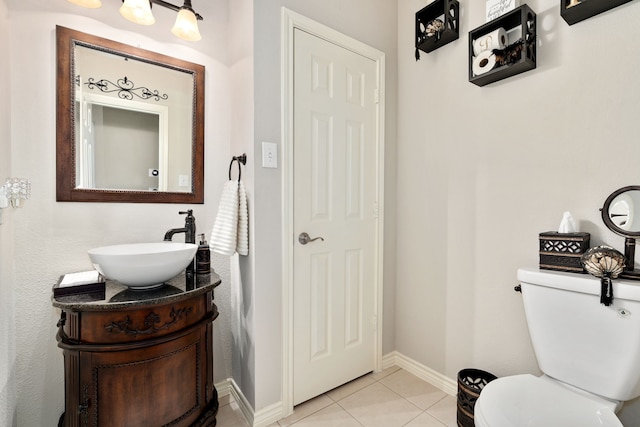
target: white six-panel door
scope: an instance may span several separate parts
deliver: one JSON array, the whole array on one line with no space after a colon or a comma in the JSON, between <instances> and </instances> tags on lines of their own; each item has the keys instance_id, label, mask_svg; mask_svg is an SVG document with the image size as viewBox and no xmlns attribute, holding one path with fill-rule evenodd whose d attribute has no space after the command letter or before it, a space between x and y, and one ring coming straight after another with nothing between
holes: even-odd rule
<instances>
[{"instance_id":1,"label":"white six-panel door","mask_svg":"<svg viewBox=\"0 0 640 427\"><path fill-rule=\"evenodd\" d=\"M294 216L293 287L293 404L300 403L375 369L377 234L378 230L377 199L377 66L375 61L295 28L294 35L293 199ZM298 236L305 232L312 238L322 238L305 244L299 243Z\"/></svg>"}]
</instances>

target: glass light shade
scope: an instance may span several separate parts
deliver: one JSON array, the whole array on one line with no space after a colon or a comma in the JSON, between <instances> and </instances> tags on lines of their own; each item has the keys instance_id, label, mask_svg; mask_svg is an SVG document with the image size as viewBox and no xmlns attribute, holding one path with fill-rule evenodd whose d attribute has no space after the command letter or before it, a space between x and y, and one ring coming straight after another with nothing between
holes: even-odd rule
<instances>
[{"instance_id":1,"label":"glass light shade","mask_svg":"<svg viewBox=\"0 0 640 427\"><path fill-rule=\"evenodd\" d=\"M69 2L77 5L80 6L88 8L100 8L102 4L100 0L68 0Z\"/></svg>"},{"instance_id":2,"label":"glass light shade","mask_svg":"<svg viewBox=\"0 0 640 427\"><path fill-rule=\"evenodd\" d=\"M5 191L5 196L10 202L12 207L17 208L22 207L23 201L29 199L31 195L31 184L30 180L22 178L8 178L3 187Z\"/></svg>"},{"instance_id":3,"label":"glass light shade","mask_svg":"<svg viewBox=\"0 0 640 427\"><path fill-rule=\"evenodd\" d=\"M125 0L119 10L122 16L135 23L143 25L151 25L155 23L155 19L151 11L150 0Z\"/></svg>"},{"instance_id":4,"label":"glass light shade","mask_svg":"<svg viewBox=\"0 0 640 427\"><path fill-rule=\"evenodd\" d=\"M197 24L197 19L193 11L188 9L182 8L178 13L175 23L171 31L175 35L180 38L189 41L198 41L202 39Z\"/></svg>"}]
</instances>

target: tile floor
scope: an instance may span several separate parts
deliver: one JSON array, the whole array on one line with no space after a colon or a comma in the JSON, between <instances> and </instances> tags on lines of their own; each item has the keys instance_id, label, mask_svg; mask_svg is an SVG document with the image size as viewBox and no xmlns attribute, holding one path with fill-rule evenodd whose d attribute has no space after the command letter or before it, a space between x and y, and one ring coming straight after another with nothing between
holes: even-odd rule
<instances>
[{"instance_id":1,"label":"tile floor","mask_svg":"<svg viewBox=\"0 0 640 427\"><path fill-rule=\"evenodd\" d=\"M456 427L456 398L447 394L439 389L404 370L397 367L391 367L379 373L366 375L296 407L293 414L268 427L377 427ZM248 427L241 414L236 403L227 396L220 399L220 405L217 427Z\"/></svg>"}]
</instances>

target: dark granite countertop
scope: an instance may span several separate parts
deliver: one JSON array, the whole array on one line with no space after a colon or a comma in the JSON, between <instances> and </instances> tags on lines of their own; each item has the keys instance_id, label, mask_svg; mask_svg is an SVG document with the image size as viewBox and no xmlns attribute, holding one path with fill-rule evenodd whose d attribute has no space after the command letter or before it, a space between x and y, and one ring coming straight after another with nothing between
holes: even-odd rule
<instances>
[{"instance_id":1,"label":"dark granite countertop","mask_svg":"<svg viewBox=\"0 0 640 427\"><path fill-rule=\"evenodd\" d=\"M222 282L216 273L202 274L197 274L189 281L184 272L168 281L162 287L148 290L132 290L116 281L106 280L105 285L105 292L104 296L92 293L52 297L52 305L63 310L78 311L96 311L133 308L140 305L146 305L163 304L182 300L210 291Z\"/></svg>"}]
</instances>

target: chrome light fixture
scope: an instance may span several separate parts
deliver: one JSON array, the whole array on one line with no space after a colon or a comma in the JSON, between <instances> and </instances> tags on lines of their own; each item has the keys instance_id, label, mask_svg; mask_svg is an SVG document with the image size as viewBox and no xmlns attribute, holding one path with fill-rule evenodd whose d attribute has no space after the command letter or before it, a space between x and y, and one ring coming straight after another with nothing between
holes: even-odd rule
<instances>
[{"instance_id":1,"label":"chrome light fixture","mask_svg":"<svg viewBox=\"0 0 640 427\"><path fill-rule=\"evenodd\" d=\"M151 25L155 23L155 19L152 13L151 8L154 4L160 6L176 11L178 14L174 25L171 32L178 37L188 41L197 41L202 39L198 28L197 21L204 18L194 11L192 7L191 0L184 0L183 6L177 6L162 0L123 0L123 3L119 10L122 16L135 23L143 25ZM97 8L101 6L101 0L68 0L69 2L83 7L92 8Z\"/></svg>"}]
</instances>

